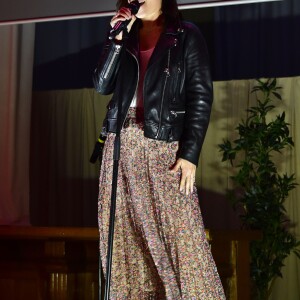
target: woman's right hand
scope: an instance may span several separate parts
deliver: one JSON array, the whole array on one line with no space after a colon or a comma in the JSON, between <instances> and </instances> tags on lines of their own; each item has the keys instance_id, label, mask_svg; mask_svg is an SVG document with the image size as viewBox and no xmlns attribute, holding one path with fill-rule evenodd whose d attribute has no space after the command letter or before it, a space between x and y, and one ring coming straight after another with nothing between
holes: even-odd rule
<instances>
[{"instance_id":1,"label":"woman's right hand","mask_svg":"<svg viewBox=\"0 0 300 300\"><path fill-rule=\"evenodd\" d=\"M129 32L132 26L132 25L136 19L137 18L133 15L132 14L130 9L126 7L123 7L118 10L111 20L110 24L112 28L114 27L116 23L120 21L131 20L127 27L128 32ZM117 40L122 40L123 36L123 32L121 32L114 38Z\"/></svg>"}]
</instances>

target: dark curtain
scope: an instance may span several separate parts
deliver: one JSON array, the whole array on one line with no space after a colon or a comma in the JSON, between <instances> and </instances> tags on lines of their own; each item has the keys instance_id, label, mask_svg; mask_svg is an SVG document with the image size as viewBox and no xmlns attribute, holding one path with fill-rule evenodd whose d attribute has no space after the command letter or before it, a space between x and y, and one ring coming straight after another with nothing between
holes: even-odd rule
<instances>
[{"instance_id":1,"label":"dark curtain","mask_svg":"<svg viewBox=\"0 0 300 300\"><path fill-rule=\"evenodd\" d=\"M53 22L38 23L36 26L35 52L33 90L75 89L89 87L93 87L92 78L92 73L95 68L101 52L103 41L105 40L110 18L104 17L97 18L73 20Z\"/></svg>"},{"instance_id":2,"label":"dark curtain","mask_svg":"<svg viewBox=\"0 0 300 300\"><path fill-rule=\"evenodd\" d=\"M300 0L283 0L283 1L222 7L214 9L214 41L215 55L213 59L213 71L215 80L223 80L253 78L268 77L281 77L296 76L300 74L300 58L299 54L300 44Z\"/></svg>"}]
</instances>

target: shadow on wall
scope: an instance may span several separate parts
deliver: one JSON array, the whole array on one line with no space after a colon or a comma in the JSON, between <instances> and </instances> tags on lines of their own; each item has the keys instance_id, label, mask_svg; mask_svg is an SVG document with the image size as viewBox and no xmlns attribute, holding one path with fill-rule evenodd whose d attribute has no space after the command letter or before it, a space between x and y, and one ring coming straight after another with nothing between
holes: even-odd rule
<instances>
[{"instance_id":1,"label":"shadow on wall","mask_svg":"<svg viewBox=\"0 0 300 300\"><path fill-rule=\"evenodd\" d=\"M202 190L200 189L198 193L200 201L200 206L205 228L219 230L241 229L241 223L239 217L239 211L236 211L232 208L230 203L226 196L226 195L207 190Z\"/></svg>"},{"instance_id":2,"label":"shadow on wall","mask_svg":"<svg viewBox=\"0 0 300 300\"><path fill-rule=\"evenodd\" d=\"M32 183L31 188L30 211L30 221L31 225L36 226L91 227L97 226L97 217L98 179L70 178L66 178L58 179L54 177L48 179L53 181L56 184L51 186L43 183L37 184Z\"/></svg>"},{"instance_id":3,"label":"shadow on wall","mask_svg":"<svg viewBox=\"0 0 300 300\"><path fill-rule=\"evenodd\" d=\"M38 226L97 226L97 208L99 163L91 164L89 159L100 130L102 116L105 112L105 105L108 98L101 98L94 90L86 89L39 92L33 93L32 110L30 152L30 206L31 224ZM99 104L104 105L104 109L98 109Z\"/></svg>"},{"instance_id":4,"label":"shadow on wall","mask_svg":"<svg viewBox=\"0 0 300 300\"><path fill-rule=\"evenodd\" d=\"M70 152L70 158L67 157L68 153L63 151L64 147L63 143L52 145L46 139L43 144L35 140L32 144L30 166L30 224L36 226L76 226L80 227L97 226L97 208L98 190L99 182L98 178L99 170L99 163L92 165L89 161L89 156L91 152L85 155L79 151L83 150L74 146L73 155ZM84 170L90 169L87 177ZM82 171L81 175L78 173Z\"/></svg>"}]
</instances>

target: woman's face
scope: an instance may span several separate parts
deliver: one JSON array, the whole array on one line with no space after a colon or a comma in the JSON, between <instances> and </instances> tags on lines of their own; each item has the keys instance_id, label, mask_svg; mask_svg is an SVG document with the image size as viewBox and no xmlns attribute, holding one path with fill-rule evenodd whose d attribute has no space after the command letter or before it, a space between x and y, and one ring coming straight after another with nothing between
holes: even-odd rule
<instances>
[{"instance_id":1,"label":"woman's face","mask_svg":"<svg viewBox=\"0 0 300 300\"><path fill-rule=\"evenodd\" d=\"M156 20L159 16L161 13L162 0L140 0L138 1L142 4L141 5L137 14L135 15L139 18L145 20ZM132 0L127 1L130 3L131 1Z\"/></svg>"}]
</instances>

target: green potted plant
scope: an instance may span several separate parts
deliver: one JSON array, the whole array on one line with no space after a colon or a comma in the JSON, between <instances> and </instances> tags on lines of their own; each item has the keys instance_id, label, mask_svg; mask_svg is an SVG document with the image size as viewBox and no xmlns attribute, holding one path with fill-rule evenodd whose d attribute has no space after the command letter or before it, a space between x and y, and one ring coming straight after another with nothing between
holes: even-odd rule
<instances>
[{"instance_id":1,"label":"green potted plant","mask_svg":"<svg viewBox=\"0 0 300 300\"><path fill-rule=\"evenodd\" d=\"M290 229L290 223L285 210L284 203L290 191L296 187L295 175L281 174L274 160L274 153L280 153L287 147L293 147L294 144L289 132L289 125L285 120L285 113L283 112L271 121L267 121L267 115L276 107L271 103L276 99L282 101L276 79L269 79L265 81L257 80L257 85L253 87L252 92L256 94L256 105L247 109L247 118L237 125L238 138L233 141L226 140L218 146L223 156L222 161L230 161L235 172L231 178L234 184L234 188L229 193L234 206L242 207L241 219L243 226L249 229L257 229L262 231L263 239L252 242L250 247L251 263L251 276L255 288L253 298L258 299L268 299L272 288L272 284L278 276L282 276L281 271L285 258L293 251L300 259L299 243Z\"/></svg>"}]
</instances>

